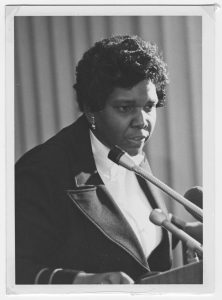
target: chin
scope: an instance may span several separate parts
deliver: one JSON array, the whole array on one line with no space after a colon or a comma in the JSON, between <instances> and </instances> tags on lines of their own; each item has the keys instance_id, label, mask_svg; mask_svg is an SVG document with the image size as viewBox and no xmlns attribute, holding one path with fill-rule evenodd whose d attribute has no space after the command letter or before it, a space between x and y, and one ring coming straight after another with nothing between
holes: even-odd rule
<instances>
[{"instance_id":1,"label":"chin","mask_svg":"<svg viewBox=\"0 0 222 300\"><path fill-rule=\"evenodd\" d=\"M130 149L124 150L131 156L135 156L142 153L142 149L141 148L137 149L139 148L135 149Z\"/></svg>"}]
</instances>

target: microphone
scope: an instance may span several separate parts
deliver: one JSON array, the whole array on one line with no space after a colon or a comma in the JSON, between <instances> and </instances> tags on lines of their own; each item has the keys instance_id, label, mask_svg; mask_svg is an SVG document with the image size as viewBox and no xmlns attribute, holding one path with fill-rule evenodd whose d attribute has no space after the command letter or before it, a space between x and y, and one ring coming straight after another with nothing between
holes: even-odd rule
<instances>
[{"instance_id":1,"label":"microphone","mask_svg":"<svg viewBox=\"0 0 222 300\"><path fill-rule=\"evenodd\" d=\"M202 257L203 253L202 245L193 238L170 222L165 214L159 209L154 209L151 213L149 217L150 221L154 224L158 226L160 226L164 228L170 232L185 243L187 247L194 251L195 252L201 257Z\"/></svg>"},{"instance_id":2,"label":"microphone","mask_svg":"<svg viewBox=\"0 0 222 300\"><path fill-rule=\"evenodd\" d=\"M172 224L176 225L178 228L184 230L186 228L187 222L174 215L170 213L169 215L171 216L170 220Z\"/></svg>"},{"instance_id":3,"label":"microphone","mask_svg":"<svg viewBox=\"0 0 222 300\"><path fill-rule=\"evenodd\" d=\"M186 208L190 209L193 212L198 216L201 221L203 217L203 214L202 209L197 206L188 200L161 181L150 173L135 164L131 157L123 150L120 147L116 146L108 153L108 158L114 162L134 172L143 178L149 181L158 187L167 194L173 198L181 204Z\"/></svg>"},{"instance_id":4,"label":"microphone","mask_svg":"<svg viewBox=\"0 0 222 300\"><path fill-rule=\"evenodd\" d=\"M190 188L184 195L184 197L197 206L202 209L203 207L203 191L202 187L198 186L197 186ZM195 218L199 221L201 221L199 217L195 212L191 210L187 207L186 210Z\"/></svg>"},{"instance_id":5,"label":"microphone","mask_svg":"<svg viewBox=\"0 0 222 300\"><path fill-rule=\"evenodd\" d=\"M202 244L203 240L203 225L202 223L197 221L195 222L187 222L174 215L170 213L169 215L171 216L170 219L171 223L178 227L178 228L182 230L195 239Z\"/></svg>"}]
</instances>

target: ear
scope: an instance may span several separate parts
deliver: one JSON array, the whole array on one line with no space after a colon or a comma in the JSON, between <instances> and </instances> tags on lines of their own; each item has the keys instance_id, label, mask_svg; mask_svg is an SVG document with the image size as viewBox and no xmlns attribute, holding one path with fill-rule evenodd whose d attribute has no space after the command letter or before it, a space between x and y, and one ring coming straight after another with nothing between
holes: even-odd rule
<instances>
[{"instance_id":1,"label":"ear","mask_svg":"<svg viewBox=\"0 0 222 300\"><path fill-rule=\"evenodd\" d=\"M86 111L84 112L87 119L90 124L92 123L92 119L94 118L94 114L92 112Z\"/></svg>"}]
</instances>

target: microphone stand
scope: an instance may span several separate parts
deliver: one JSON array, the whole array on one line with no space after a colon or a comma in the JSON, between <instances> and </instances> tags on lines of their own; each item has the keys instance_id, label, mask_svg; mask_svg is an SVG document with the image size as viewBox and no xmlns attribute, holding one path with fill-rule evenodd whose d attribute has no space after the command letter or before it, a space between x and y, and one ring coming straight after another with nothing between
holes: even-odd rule
<instances>
[{"instance_id":1,"label":"microphone stand","mask_svg":"<svg viewBox=\"0 0 222 300\"><path fill-rule=\"evenodd\" d=\"M117 146L116 146L109 152L108 157L110 159L114 162L130 170L135 172L136 174L149 181L173 198L187 209L191 211L197 216L198 220L202 222L203 220L203 210L188 200L161 181L150 173L140 167L136 165L129 155L119 147Z\"/></svg>"}]
</instances>

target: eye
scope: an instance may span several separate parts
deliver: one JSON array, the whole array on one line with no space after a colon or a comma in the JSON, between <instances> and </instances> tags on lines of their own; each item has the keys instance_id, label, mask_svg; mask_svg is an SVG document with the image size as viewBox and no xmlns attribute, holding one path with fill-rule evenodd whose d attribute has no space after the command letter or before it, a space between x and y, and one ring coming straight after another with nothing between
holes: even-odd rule
<instances>
[{"instance_id":1,"label":"eye","mask_svg":"<svg viewBox=\"0 0 222 300\"><path fill-rule=\"evenodd\" d=\"M156 107L156 103L155 102L151 102L153 103L150 103L144 106L144 108L143 108L145 112L151 112L154 107Z\"/></svg>"},{"instance_id":2,"label":"eye","mask_svg":"<svg viewBox=\"0 0 222 300\"><path fill-rule=\"evenodd\" d=\"M122 113L127 113L133 111L133 108L135 108L131 105L123 105L121 106L116 106L115 109Z\"/></svg>"}]
</instances>

